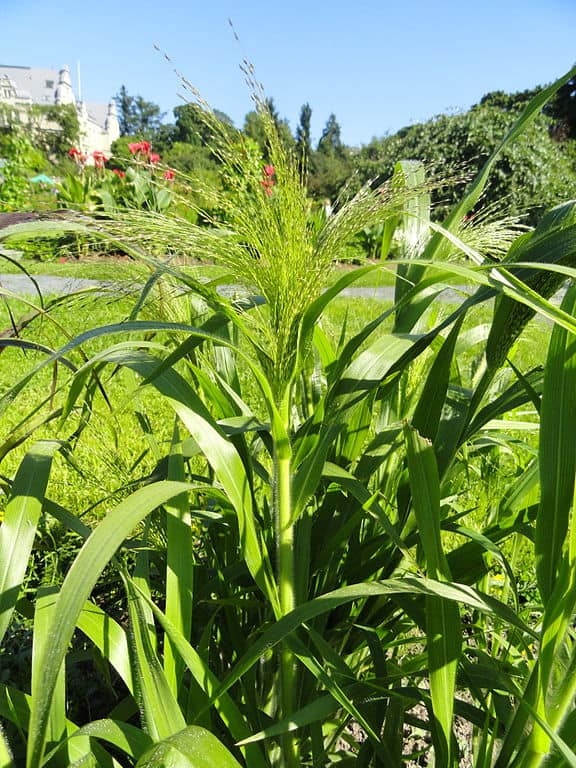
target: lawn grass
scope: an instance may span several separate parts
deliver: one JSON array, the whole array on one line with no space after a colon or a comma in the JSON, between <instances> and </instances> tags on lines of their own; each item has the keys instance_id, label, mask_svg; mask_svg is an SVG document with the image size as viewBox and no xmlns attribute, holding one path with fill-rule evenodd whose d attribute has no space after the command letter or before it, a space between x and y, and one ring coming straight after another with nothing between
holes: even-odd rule
<instances>
[{"instance_id":1,"label":"lawn grass","mask_svg":"<svg viewBox=\"0 0 576 768\"><path fill-rule=\"evenodd\" d=\"M163 429L168 410L141 390L134 401L125 396L135 385L127 372L116 372L109 368L101 374L102 391L96 391L91 407L91 418L81 438L74 442L74 450L67 460L59 453L52 483L52 499L79 512L87 509L98 500L134 479L133 465L140 460L139 470L143 474L152 471L155 463L135 412L144 407L157 435L169 434L169 428ZM21 333L24 338L56 350L87 329L125 320L132 308L134 300L128 296L98 292L71 297L50 311L50 318L38 317ZM4 412L0 424L0 440L2 444L27 428L26 424L37 423L63 405L71 374L61 363L57 368L47 366L31 380L24 393L17 397ZM4 393L47 357L43 353L11 347L3 349L0 370L0 393ZM61 429L57 418L36 432L32 438L7 455L2 462L2 475L11 476L31 441L48 437L67 440L71 433L70 424ZM84 345L84 353L89 356L111 344L125 339L125 333L91 341ZM10 300L10 311L16 320L31 311L24 301ZM2 328L9 329L11 324L6 303L0 313ZM73 365L82 366L83 357L76 351L69 356ZM44 403L27 423L23 421L37 404ZM82 467L81 474L75 467Z\"/></svg>"},{"instance_id":2,"label":"lawn grass","mask_svg":"<svg viewBox=\"0 0 576 768\"><path fill-rule=\"evenodd\" d=\"M102 391L97 391L91 404L90 420L79 439L70 441L72 432L69 421L63 429L56 418L1 459L0 476L10 478L34 440L55 437L71 443L72 452L57 454L51 478L50 498L90 522L99 520L133 487L132 483L152 474L170 442L174 415L164 399L156 396L151 388L141 388L131 372L106 366L101 375ZM497 451L471 459L467 495L461 499L461 509L467 509L466 524L480 531L485 526L493 498L499 498L500 490L493 483L506 485L524 465L531 450L536 447L538 418L534 408L524 408L521 413L509 413L506 438L511 445L516 440L517 450L504 456ZM23 331L23 337L56 350L71 338L91 328L122 322L130 315L138 294L110 292L89 292L70 297L50 311L50 319L39 317ZM3 414L0 423L0 446L26 427L20 426L35 403L46 402L31 419L36 423L63 404L72 375L60 364L55 378L52 367L45 368ZM149 273L145 267L131 260L89 259L76 261L56 262L24 261L29 273L96 279L106 282L125 281L144 282ZM392 308L392 302L378 298L341 297L332 301L320 324L334 346L353 337L369 322ZM524 372L544 362L551 326L535 318L512 349L511 360ZM4 349L0 371L0 396L44 358L43 354L10 347ZM187 321L187 299L182 297L160 307L152 302L141 317ZM10 313L15 320L31 312L26 300L11 299L0 307L0 329L10 329ZM461 334L473 333L491 322L492 303L470 310ZM449 315L456 306L437 300L422 321L422 327L430 327ZM127 338L125 333L89 341L83 348L88 356ZM384 268L368 275L355 285L378 288L390 284L390 272ZM476 362L473 348L457 359L463 381L471 380ZM213 279L224 273L221 267L193 264L185 269L198 278ZM520 569L526 572L526 583L531 582L530 547L520 542L516 558ZM258 411L259 390L243 370L243 393ZM427 354L413 364L412 382L417 387ZM460 542L456 535L445 532L442 537L447 552ZM378 334L392 331L393 315L381 324ZM515 429L514 420L536 425L534 431ZM70 356L75 365L81 366L82 358L77 351ZM509 367L503 371L503 379L513 377ZM18 271L6 261L6 273ZM506 552L515 545L513 541L505 546ZM498 438L497 427L492 434Z\"/></svg>"},{"instance_id":3,"label":"lawn grass","mask_svg":"<svg viewBox=\"0 0 576 768\"><path fill-rule=\"evenodd\" d=\"M149 268L142 263L129 258L101 258L96 256L78 259L68 258L64 261L23 258L16 264L7 259L2 259L0 253L0 274L19 274L24 269L32 275L51 275L63 277L72 277L107 281L114 280L131 280L144 279L149 273ZM215 264L200 263L190 259L173 262L183 271L199 279L212 280L227 274L226 268ZM394 285L395 269L382 262L382 268L359 278L353 285L360 287L390 287ZM355 264L337 264L331 274L327 275L327 284L330 285L346 271L357 268Z\"/></svg>"},{"instance_id":4,"label":"lawn grass","mask_svg":"<svg viewBox=\"0 0 576 768\"><path fill-rule=\"evenodd\" d=\"M97 392L91 407L91 419L80 440L76 442L70 463L60 456L52 481L52 492L55 500L79 511L88 509L99 500L140 476L152 472L162 450L157 454L142 429L140 413L145 413L151 424L157 441L169 440L172 416L166 404L145 389L139 389L136 398L127 397L125 393L136 388L136 382L127 371L114 372L108 367L103 374L102 386L109 399L109 405L102 392ZM50 312L51 319L39 317L23 330L23 337L56 350L87 329L124 321L134 306L135 296L90 292L69 298ZM50 366L34 378L22 395L13 401L3 415L0 424L0 445L15 434L34 403L48 400L31 421L34 423L62 404L71 374L60 364L55 377ZM322 318L322 326L335 346L342 335L348 340L369 322L391 307L391 303L379 299L342 297L331 302L328 313ZM31 273L87 277L105 280L145 279L144 270L132 261L89 260L70 263L25 262ZM513 349L513 360L523 371L543 363L550 326L535 319ZM5 392L46 356L40 353L9 347L4 349L0 374L0 395ZM0 309L0 327L7 331L11 325L8 307L13 318L17 319L31 312L25 300L12 299ZM1 472L6 477L12 475L29 444L29 440L3 458ZM482 307L472 310L466 320L469 331L490 321L490 308ZM83 346L89 356L117 341L125 340L125 334L92 340ZM425 322L438 321L449 314L454 307L438 300ZM466 379L471 376L475 363L472 355L459 359L462 376ZM34 433L34 439L53 436L58 420ZM202 277L214 276L219 268L191 266ZM186 301L169 305L173 313L184 315ZM68 439L70 430L69 424L66 431L56 430L58 439ZM75 365L82 365L82 359L77 351L70 356ZM383 323L379 332L391 331L391 318ZM524 421L537 419L532 412L518 415ZM522 434L521 439L533 440L533 436Z\"/></svg>"},{"instance_id":5,"label":"lawn grass","mask_svg":"<svg viewBox=\"0 0 576 768\"><path fill-rule=\"evenodd\" d=\"M17 265L6 259L0 260L0 273L9 274L17 274L22 272L21 267L33 275L51 275L65 277L72 277L107 281L114 280L132 280L140 278L144 279L149 273L149 269L141 263L128 258L93 258L89 257L84 259L48 260L21 259ZM208 279L213 279L226 272L221 266L191 264L185 268L191 274Z\"/></svg>"}]
</instances>

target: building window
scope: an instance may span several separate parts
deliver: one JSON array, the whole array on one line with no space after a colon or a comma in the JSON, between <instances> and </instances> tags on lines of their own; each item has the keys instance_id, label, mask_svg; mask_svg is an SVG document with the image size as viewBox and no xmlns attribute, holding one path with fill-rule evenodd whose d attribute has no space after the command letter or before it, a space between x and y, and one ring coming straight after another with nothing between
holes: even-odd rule
<instances>
[{"instance_id":1,"label":"building window","mask_svg":"<svg viewBox=\"0 0 576 768\"><path fill-rule=\"evenodd\" d=\"M46 80L45 83L45 87L50 89L54 88L54 81L52 80Z\"/></svg>"}]
</instances>

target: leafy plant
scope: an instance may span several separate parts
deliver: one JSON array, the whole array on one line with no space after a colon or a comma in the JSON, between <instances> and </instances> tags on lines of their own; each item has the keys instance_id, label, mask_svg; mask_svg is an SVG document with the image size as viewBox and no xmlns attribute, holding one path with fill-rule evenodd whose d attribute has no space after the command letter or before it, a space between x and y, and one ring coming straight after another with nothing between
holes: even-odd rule
<instances>
[{"instance_id":1,"label":"leafy plant","mask_svg":"<svg viewBox=\"0 0 576 768\"><path fill-rule=\"evenodd\" d=\"M48 163L42 153L34 147L19 125L10 129L1 129L0 134L0 211L11 211L30 208L31 186L28 179L30 175L44 169Z\"/></svg>"},{"instance_id":2,"label":"leafy plant","mask_svg":"<svg viewBox=\"0 0 576 768\"><path fill-rule=\"evenodd\" d=\"M532 100L441 226L431 222L428 184L419 165L401 164L389 186L363 189L332 216L310 227L304 183L263 99L257 99L268 148L267 162L255 172L252 154L201 104L225 167L245 182L240 195L211 186L211 227L138 210L96 225L99 236L126 240L131 253L155 268L126 322L90 329L49 355L0 398L0 409L8 407L42 369L121 332L121 340L85 355L62 392L61 423L72 424L79 411L88 419L92 397L106 370L125 377L128 400L141 390L127 388L133 375L175 412L171 441L162 447L144 426L143 434L159 453L154 475L139 478L91 529L74 511L50 503L48 480L54 454L74 447L51 440L31 448L14 479L0 534L0 628L7 634L14 616L26 609L18 597L40 514L51 514L85 540L62 584L41 586L35 599L31 696L5 685L0 690L0 713L26 741L28 768L80 761L88 765L202 765L208 748L214 766L398 765L411 759L402 737L404 725L431 735L435 766L457 766L461 750L453 733L456 716L467 723L475 766L574 765L574 576L572 503L576 460L572 446L574 289L570 287L560 309L548 300L561 281L576 274L576 203L566 203L546 214L535 231L520 235L509 227L462 231L462 218L475 206L501 153L534 121L542 104L575 73L571 72ZM331 339L323 329L323 315L344 289L380 267L369 266L345 273L327 288L329 270L358 232L379 222L401 245L394 305L354 333ZM77 627L121 678L126 697L107 718L80 725L66 720L64 663ZM146 255L149 243L217 261L243 291L230 300L171 264ZM535 312L555 323L545 368L519 370L512 358L513 345ZM513 549L524 538L537 556L538 605L523 609L517 591ZM513 450L519 461L511 475L498 474L500 486L480 521L473 508L485 490L486 465ZM90 596L106 568L114 570L125 600L119 615ZM454 277L478 288L456 308L436 318L433 301ZM474 309L495 298L491 324L484 329L465 324ZM526 424L518 409L527 410L534 435L540 422L540 451L513 436ZM144 319L147 302L183 315Z\"/></svg>"},{"instance_id":3,"label":"leafy plant","mask_svg":"<svg viewBox=\"0 0 576 768\"><path fill-rule=\"evenodd\" d=\"M434 197L436 215L445 215L463 193L466 183L464 176L476 173L498 144L500 136L510 128L518 117L519 107L507 109L495 99L482 103L461 114L439 116L428 122L404 128L395 135L375 140L361 149L357 162L360 179L391 177L395 162L400 158L419 160L426 164L430 172L444 178L451 176L461 181L436 192ZM576 182L569 144L561 144L552 137L553 119L541 114L523 131L522 136L501 153L484 190L485 203L502 205L509 213L526 215L531 224L535 224L547 209L576 194Z\"/></svg>"}]
</instances>

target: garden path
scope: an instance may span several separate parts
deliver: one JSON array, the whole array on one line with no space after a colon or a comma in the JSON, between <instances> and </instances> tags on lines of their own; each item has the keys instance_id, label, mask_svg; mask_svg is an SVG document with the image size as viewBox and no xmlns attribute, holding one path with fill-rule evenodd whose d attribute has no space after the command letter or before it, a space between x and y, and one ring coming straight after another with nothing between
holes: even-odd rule
<instances>
[{"instance_id":1,"label":"garden path","mask_svg":"<svg viewBox=\"0 0 576 768\"><path fill-rule=\"evenodd\" d=\"M114 282L93 279L51 275L35 275L33 279L24 274L0 274L0 287L8 291L19 294L32 295L37 294L39 288L44 297L52 295L63 295L91 288L101 288L107 290L114 289ZM386 300L393 301L394 287L350 287L343 290L341 296ZM457 303L470 292L466 288L457 286L441 294L441 300L450 303ZM240 286L232 285L223 285L218 288L220 295L234 297L246 293ZM136 284L128 284L128 288L137 289L141 287ZM126 290L126 283L121 283L121 290Z\"/></svg>"}]
</instances>

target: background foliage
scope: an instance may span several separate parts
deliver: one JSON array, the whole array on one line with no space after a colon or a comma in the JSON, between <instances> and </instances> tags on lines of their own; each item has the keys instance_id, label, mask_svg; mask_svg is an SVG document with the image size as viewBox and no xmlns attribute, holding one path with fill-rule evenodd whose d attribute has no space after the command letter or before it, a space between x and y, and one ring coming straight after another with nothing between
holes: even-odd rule
<instances>
[{"instance_id":1,"label":"background foliage","mask_svg":"<svg viewBox=\"0 0 576 768\"><path fill-rule=\"evenodd\" d=\"M485 97L482 102L466 113L448 116L442 115L429 122L405 128L393 136L374 141L362 148L356 160L361 180L391 176L396 158L403 157L423 160L433 175L458 177L474 175L497 145L502 135L512 125L525 101L499 93ZM483 206L497 201L513 214L527 214L530 222L535 223L546 209L558 202L563 196L570 197L576 196L576 155L573 142L558 142L553 136L554 120L542 114L526 131L518 141L500 155L484 193ZM439 191L435 194L438 215L447 212L467 183L463 180L449 189Z\"/></svg>"}]
</instances>

